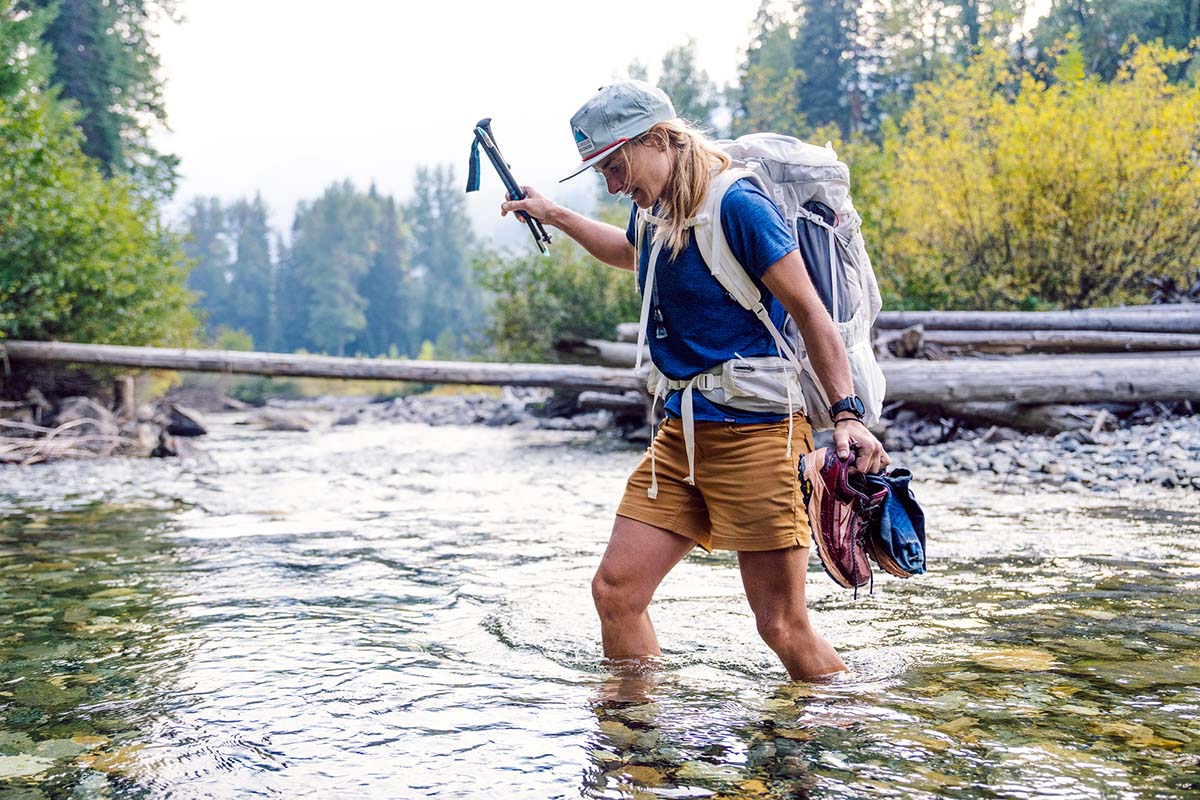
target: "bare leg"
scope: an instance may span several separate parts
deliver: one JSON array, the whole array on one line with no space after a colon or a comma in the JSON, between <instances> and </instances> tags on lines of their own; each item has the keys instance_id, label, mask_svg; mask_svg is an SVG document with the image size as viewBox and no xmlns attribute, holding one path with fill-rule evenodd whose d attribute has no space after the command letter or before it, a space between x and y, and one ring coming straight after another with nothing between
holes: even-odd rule
<instances>
[{"instance_id":1,"label":"bare leg","mask_svg":"<svg viewBox=\"0 0 1200 800\"><path fill-rule=\"evenodd\" d=\"M694 546L693 541L664 529L617 515L609 543L592 583L593 598L601 621L602 639L605 656L612 659L632 658L662 654L647 610L652 596L663 578Z\"/></svg>"},{"instance_id":2,"label":"bare leg","mask_svg":"<svg viewBox=\"0 0 1200 800\"><path fill-rule=\"evenodd\" d=\"M809 548L789 548L762 552L740 551L738 555L743 582L750 605L754 613L759 634L780 658L793 680L807 680L847 669L846 665L828 641L813 630L809 621L805 599L805 586Z\"/></svg>"}]
</instances>

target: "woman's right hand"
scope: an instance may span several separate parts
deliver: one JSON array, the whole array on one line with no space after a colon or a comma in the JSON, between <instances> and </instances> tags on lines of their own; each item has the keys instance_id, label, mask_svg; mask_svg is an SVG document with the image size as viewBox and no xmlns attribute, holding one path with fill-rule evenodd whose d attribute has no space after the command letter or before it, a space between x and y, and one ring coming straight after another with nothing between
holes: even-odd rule
<instances>
[{"instance_id":1,"label":"woman's right hand","mask_svg":"<svg viewBox=\"0 0 1200 800\"><path fill-rule=\"evenodd\" d=\"M505 216L511 212L524 212L546 224L554 224L552 218L558 206L531 187L527 186L521 186L522 191L526 194L526 198L522 200L505 200L501 205L501 215ZM517 214L516 219L523 224L524 220Z\"/></svg>"}]
</instances>

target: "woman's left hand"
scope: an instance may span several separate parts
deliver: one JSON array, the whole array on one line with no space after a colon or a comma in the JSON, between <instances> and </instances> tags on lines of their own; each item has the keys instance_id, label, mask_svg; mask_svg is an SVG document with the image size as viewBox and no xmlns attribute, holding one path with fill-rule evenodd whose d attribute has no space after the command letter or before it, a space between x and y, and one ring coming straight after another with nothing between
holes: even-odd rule
<instances>
[{"instance_id":1,"label":"woman's left hand","mask_svg":"<svg viewBox=\"0 0 1200 800\"><path fill-rule=\"evenodd\" d=\"M834 444L839 458L845 460L851 453L851 443L856 454L855 467L859 472L868 474L882 471L890 464L890 460L880 442L860 420L850 419L836 424L834 430Z\"/></svg>"}]
</instances>

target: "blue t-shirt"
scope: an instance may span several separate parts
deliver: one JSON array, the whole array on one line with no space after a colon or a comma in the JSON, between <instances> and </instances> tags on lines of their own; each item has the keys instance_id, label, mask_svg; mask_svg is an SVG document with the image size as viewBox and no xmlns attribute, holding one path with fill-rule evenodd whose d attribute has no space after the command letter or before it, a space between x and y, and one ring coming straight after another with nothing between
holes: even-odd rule
<instances>
[{"instance_id":1,"label":"blue t-shirt","mask_svg":"<svg viewBox=\"0 0 1200 800\"><path fill-rule=\"evenodd\" d=\"M712 275L692 236L687 244L677 258L671 258L669 249L664 245L654 272L658 295L653 299L646 334L653 362L669 378L681 381L738 356L747 357L779 355L771 334L751 312L742 308ZM782 328L787 312L760 280L769 267L798 247L791 231L776 205L753 183L740 179L727 191L721 209L721 222L730 250L758 286L764 304L776 326ZM779 421L785 415L749 412L715 404L694 392L694 416L696 420L746 423ZM647 226L638 260L638 282L643 293L655 225ZM675 391L668 397L665 408L669 416L680 417L681 391ZM636 204L632 210L626 236L632 245L636 240Z\"/></svg>"}]
</instances>

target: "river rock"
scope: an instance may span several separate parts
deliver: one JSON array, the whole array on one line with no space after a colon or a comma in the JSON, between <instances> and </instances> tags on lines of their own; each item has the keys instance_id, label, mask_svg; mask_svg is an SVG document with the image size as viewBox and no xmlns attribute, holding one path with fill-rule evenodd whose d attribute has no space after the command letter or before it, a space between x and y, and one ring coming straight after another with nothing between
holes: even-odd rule
<instances>
[{"instance_id":1,"label":"river rock","mask_svg":"<svg viewBox=\"0 0 1200 800\"><path fill-rule=\"evenodd\" d=\"M1143 481L1150 483L1155 483L1163 485L1174 485L1176 482L1176 477L1175 470L1170 467L1163 466L1150 469L1144 476Z\"/></svg>"},{"instance_id":2,"label":"river rock","mask_svg":"<svg viewBox=\"0 0 1200 800\"><path fill-rule=\"evenodd\" d=\"M132 421L121 427L122 443L120 450L123 455L135 457L151 457L160 440L160 429L152 423L144 421Z\"/></svg>"},{"instance_id":3,"label":"river rock","mask_svg":"<svg viewBox=\"0 0 1200 800\"><path fill-rule=\"evenodd\" d=\"M64 433L73 433L77 435L95 435L116 436L119 432L119 427L112 412L91 398L82 396L62 399L53 423L58 426L81 420L87 420Z\"/></svg>"},{"instance_id":4,"label":"river rock","mask_svg":"<svg viewBox=\"0 0 1200 800\"><path fill-rule=\"evenodd\" d=\"M175 436L192 437L205 435L208 431L202 421L199 412L184 406L173 404L167 410L165 416L165 428L168 433Z\"/></svg>"}]
</instances>

